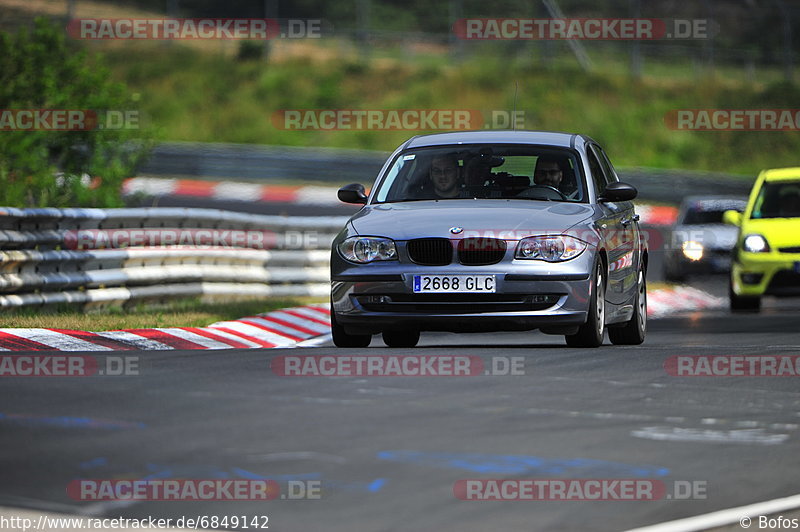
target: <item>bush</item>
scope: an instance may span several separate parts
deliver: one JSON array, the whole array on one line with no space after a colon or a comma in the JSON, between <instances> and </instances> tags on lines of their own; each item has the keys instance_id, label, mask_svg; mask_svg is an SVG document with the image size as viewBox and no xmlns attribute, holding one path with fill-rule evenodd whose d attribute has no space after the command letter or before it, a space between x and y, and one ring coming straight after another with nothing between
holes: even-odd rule
<instances>
[{"instance_id":1,"label":"bush","mask_svg":"<svg viewBox=\"0 0 800 532\"><path fill-rule=\"evenodd\" d=\"M244 61L265 60L268 55L269 45L264 43L263 41L255 41L245 40L240 42L237 57L238 61Z\"/></svg>"},{"instance_id":2,"label":"bush","mask_svg":"<svg viewBox=\"0 0 800 532\"><path fill-rule=\"evenodd\" d=\"M121 206L120 188L123 179L131 175L134 167L150 146L143 138L142 126L135 100L123 85L112 81L108 69L66 40L63 30L40 17L32 30L22 29L15 35L0 32L0 111L3 115L0 125L0 205L18 207ZM89 110L84 116L85 127L80 130L8 130L21 123L15 110L49 110ZM122 121L110 119L123 117L126 113L129 119L120 127ZM98 126L93 126L93 116L98 116Z\"/></svg>"}]
</instances>

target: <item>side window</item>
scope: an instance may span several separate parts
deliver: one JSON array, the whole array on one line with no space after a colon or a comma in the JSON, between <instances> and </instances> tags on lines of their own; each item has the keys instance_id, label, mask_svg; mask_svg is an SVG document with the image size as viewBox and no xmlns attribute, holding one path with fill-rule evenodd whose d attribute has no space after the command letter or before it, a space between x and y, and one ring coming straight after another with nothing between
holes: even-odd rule
<instances>
[{"instance_id":1,"label":"side window","mask_svg":"<svg viewBox=\"0 0 800 532\"><path fill-rule=\"evenodd\" d=\"M598 146L594 146L599 156L600 162L604 169L608 179L608 182L612 182L619 181L619 178L616 172L607 155L603 149Z\"/></svg>"},{"instance_id":2,"label":"side window","mask_svg":"<svg viewBox=\"0 0 800 532\"><path fill-rule=\"evenodd\" d=\"M598 195L604 191L607 183L607 179L599 161L592 146L587 151L588 160L591 174Z\"/></svg>"}]
</instances>

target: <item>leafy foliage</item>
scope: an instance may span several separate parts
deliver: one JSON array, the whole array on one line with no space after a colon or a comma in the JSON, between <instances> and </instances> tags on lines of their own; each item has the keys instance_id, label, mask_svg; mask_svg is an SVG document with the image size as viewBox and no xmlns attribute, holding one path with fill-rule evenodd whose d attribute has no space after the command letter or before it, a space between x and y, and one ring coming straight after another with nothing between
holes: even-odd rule
<instances>
[{"instance_id":1,"label":"leafy foliage","mask_svg":"<svg viewBox=\"0 0 800 532\"><path fill-rule=\"evenodd\" d=\"M519 128L582 132L603 143L616 165L693 169L754 175L759 169L797 165L800 137L796 131L692 131L669 129L664 116L679 109L796 109L800 87L781 81L781 72L764 70L758 83L736 80L741 71L720 70L718 77L706 76L681 64L653 63L647 66L654 74L634 82L627 76L627 58L597 56L598 71L584 74L571 57L554 60L548 67L526 55L499 60L489 53L454 62L444 53L412 58L386 55L370 60L358 60L354 57L303 56L265 61L233 61L221 55L176 47L154 59L152 52L121 50L108 52L115 75L142 93L142 108L162 126L165 138L179 141L224 142L383 150L389 152L412 135L429 131L286 129L273 121L276 111L298 109L467 109L480 111L489 125L494 112L524 111L524 121Z\"/></svg>"},{"instance_id":2,"label":"leafy foliage","mask_svg":"<svg viewBox=\"0 0 800 532\"><path fill-rule=\"evenodd\" d=\"M0 32L0 110L6 111L5 117L14 116L13 110L75 110L90 111L85 116L85 130L42 130L9 128L9 123L19 127L21 120L5 122L6 130L0 131L0 205L23 207L47 206L52 207L79 206L113 207L123 204L119 193L122 180L130 175L135 164L146 152L149 143L142 141L141 121L136 114L136 103L123 84L112 82L108 70L65 38L63 30L44 19L37 19L33 30L22 29L15 35ZM125 116L126 111L132 119L110 123L104 118ZM97 116L99 121L95 128L91 116Z\"/></svg>"}]
</instances>

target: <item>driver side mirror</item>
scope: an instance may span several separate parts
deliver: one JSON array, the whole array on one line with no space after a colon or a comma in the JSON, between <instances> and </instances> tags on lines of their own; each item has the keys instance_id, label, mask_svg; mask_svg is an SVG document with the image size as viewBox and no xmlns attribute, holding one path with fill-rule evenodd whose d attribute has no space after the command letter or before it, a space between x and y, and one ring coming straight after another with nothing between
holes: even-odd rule
<instances>
[{"instance_id":1,"label":"driver side mirror","mask_svg":"<svg viewBox=\"0 0 800 532\"><path fill-rule=\"evenodd\" d=\"M351 183L340 188L337 193L338 199L344 203L357 204L366 204L368 199L363 185L358 183Z\"/></svg>"},{"instance_id":2,"label":"driver side mirror","mask_svg":"<svg viewBox=\"0 0 800 532\"><path fill-rule=\"evenodd\" d=\"M608 184L603 192L598 198L598 202L610 202L629 201L634 199L638 194L637 189L631 185L623 182L613 182Z\"/></svg>"},{"instance_id":3,"label":"driver side mirror","mask_svg":"<svg viewBox=\"0 0 800 532\"><path fill-rule=\"evenodd\" d=\"M732 225L737 226L741 225L742 213L735 210L728 210L723 212L722 220L724 223Z\"/></svg>"}]
</instances>

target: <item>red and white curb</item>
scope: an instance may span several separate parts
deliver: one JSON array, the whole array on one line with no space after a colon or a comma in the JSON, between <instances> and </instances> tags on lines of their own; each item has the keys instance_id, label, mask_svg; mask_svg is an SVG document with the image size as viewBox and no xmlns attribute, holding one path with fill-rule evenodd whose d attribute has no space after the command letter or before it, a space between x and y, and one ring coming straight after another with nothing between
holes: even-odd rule
<instances>
[{"instance_id":1,"label":"red and white curb","mask_svg":"<svg viewBox=\"0 0 800 532\"><path fill-rule=\"evenodd\" d=\"M226 200L287 203L303 205L345 206L337 197L337 189L332 187L318 186L284 186L224 181L220 182L200 180L144 177L134 177L126 180L123 185L123 195L142 194L148 196L180 196ZM636 211L640 216L641 223L645 225L658 226L672 225L677 217L677 208L670 206L658 206L641 203L636 203Z\"/></svg>"},{"instance_id":2,"label":"red and white curb","mask_svg":"<svg viewBox=\"0 0 800 532\"><path fill-rule=\"evenodd\" d=\"M275 348L312 347L330 341L330 309L328 304L319 304L285 309L229 321L218 322L206 327L183 327L138 329L92 332L45 328L0 328L0 351L95 351L224 349L245 348ZM648 318L659 318L680 312L707 309L723 308L728 301L697 289L684 286L648 291Z\"/></svg>"},{"instance_id":3,"label":"red and white curb","mask_svg":"<svg viewBox=\"0 0 800 532\"><path fill-rule=\"evenodd\" d=\"M102 351L202 349L267 348L279 347L284 348L314 346L330 340L330 312L328 303L284 309L230 321L217 322L206 327L184 327L139 329L93 332L43 328L10 328L0 329L0 351Z\"/></svg>"},{"instance_id":4,"label":"red and white curb","mask_svg":"<svg viewBox=\"0 0 800 532\"><path fill-rule=\"evenodd\" d=\"M640 215L640 224L651 226L669 226L674 224L677 219L678 209L673 206L659 206L636 202L635 211Z\"/></svg>"},{"instance_id":5,"label":"red and white curb","mask_svg":"<svg viewBox=\"0 0 800 532\"><path fill-rule=\"evenodd\" d=\"M219 182L200 180L140 177L124 180L122 191L124 195L142 194L146 196L182 196L220 200L287 203L302 205L345 205L337 199L337 188L320 186L297 186L263 185L251 183L223 181Z\"/></svg>"},{"instance_id":6,"label":"red and white curb","mask_svg":"<svg viewBox=\"0 0 800 532\"><path fill-rule=\"evenodd\" d=\"M720 309L727 306L727 299L714 296L701 290L687 286L675 286L663 289L649 290L647 295L648 317L658 318L681 312L711 309Z\"/></svg>"}]
</instances>

